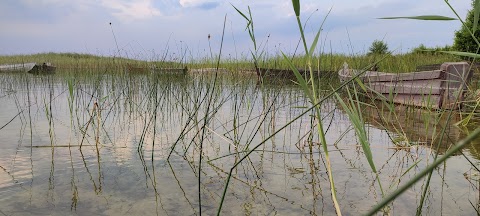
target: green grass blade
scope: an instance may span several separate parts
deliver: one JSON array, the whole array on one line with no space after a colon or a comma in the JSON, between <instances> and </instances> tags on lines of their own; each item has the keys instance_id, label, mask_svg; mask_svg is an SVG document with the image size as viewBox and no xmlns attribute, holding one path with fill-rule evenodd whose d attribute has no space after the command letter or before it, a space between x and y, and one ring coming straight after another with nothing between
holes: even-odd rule
<instances>
[{"instance_id":1,"label":"green grass blade","mask_svg":"<svg viewBox=\"0 0 480 216\"><path fill-rule=\"evenodd\" d=\"M298 70L293 64L287 56L282 52L283 58L284 56L285 61L293 71L295 76L297 79L298 83L307 95L313 104L314 102L314 98L306 81L303 77L299 72Z\"/></svg>"},{"instance_id":2,"label":"green grass blade","mask_svg":"<svg viewBox=\"0 0 480 216\"><path fill-rule=\"evenodd\" d=\"M412 169L417 166L418 163L422 161L422 159L421 159L419 160L418 160L413 164L404 172L403 173L399 178L399 179L403 177Z\"/></svg>"},{"instance_id":3,"label":"green grass blade","mask_svg":"<svg viewBox=\"0 0 480 216\"><path fill-rule=\"evenodd\" d=\"M458 20L455 18L438 15L423 15L419 16L409 16L391 17L382 17L377 19L407 19L424 20L430 20L445 21Z\"/></svg>"},{"instance_id":4,"label":"green grass blade","mask_svg":"<svg viewBox=\"0 0 480 216\"><path fill-rule=\"evenodd\" d=\"M295 14L297 17L300 16L300 1L298 0L292 0L292 4L294 9Z\"/></svg>"},{"instance_id":5,"label":"green grass blade","mask_svg":"<svg viewBox=\"0 0 480 216\"><path fill-rule=\"evenodd\" d=\"M318 42L318 39L320 35L321 31L321 27L320 26L319 30L318 30L313 42L312 43L310 47L308 54L307 52L308 57L312 57L316 46Z\"/></svg>"},{"instance_id":6,"label":"green grass blade","mask_svg":"<svg viewBox=\"0 0 480 216\"><path fill-rule=\"evenodd\" d=\"M308 56L308 50L305 37L303 28L302 27L301 23L300 16L296 16L297 23L299 27L299 32L300 30L301 37L304 47L305 52Z\"/></svg>"},{"instance_id":7,"label":"green grass blade","mask_svg":"<svg viewBox=\"0 0 480 216\"><path fill-rule=\"evenodd\" d=\"M480 11L480 0L475 0L474 7L474 20L473 25L472 32L475 32L477 30L479 17Z\"/></svg>"},{"instance_id":8,"label":"green grass blade","mask_svg":"<svg viewBox=\"0 0 480 216\"><path fill-rule=\"evenodd\" d=\"M320 26L314 39L310 47L309 53L307 53L309 57L313 56L313 53L318 42L319 37L324 24L332 9L331 7L327 14L324 18L321 25Z\"/></svg>"},{"instance_id":9,"label":"green grass blade","mask_svg":"<svg viewBox=\"0 0 480 216\"><path fill-rule=\"evenodd\" d=\"M237 8L232 4L231 4L237 12L247 20L247 22L250 22L249 18L244 14Z\"/></svg>"},{"instance_id":10,"label":"green grass blade","mask_svg":"<svg viewBox=\"0 0 480 216\"><path fill-rule=\"evenodd\" d=\"M480 58L480 54L472 53L468 52L454 51L438 51L438 52L450 54L459 56L475 58Z\"/></svg>"},{"instance_id":11,"label":"green grass blade","mask_svg":"<svg viewBox=\"0 0 480 216\"><path fill-rule=\"evenodd\" d=\"M299 0L292 0L292 3L296 16L297 23L299 27L299 32L300 30L301 37L304 47L306 55L310 54L309 53L309 50L308 50L305 37L300 18L300 4Z\"/></svg>"}]
</instances>

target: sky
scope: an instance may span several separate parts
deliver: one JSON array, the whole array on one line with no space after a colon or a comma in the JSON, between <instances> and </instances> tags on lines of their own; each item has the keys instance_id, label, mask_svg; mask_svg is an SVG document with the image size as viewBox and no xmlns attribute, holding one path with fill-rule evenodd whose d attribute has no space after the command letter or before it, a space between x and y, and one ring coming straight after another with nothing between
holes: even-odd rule
<instances>
[{"instance_id":1,"label":"sky","mask_svg":"<svg viewBox=\"0 0 480 216\"><path fill-rule=\"evenodd\" d=\"M295 52L300 36L291 0L258 0L254 1L238 0L225 1L221 0L34 0L0 0L0 55L30 54L49 52L68 52L83 53L107 56L119 56L147 60L201 59L218 54L222 45L222 58L240 59L248 57L254 48L246 27L247 22L232 6L247 14L249 6L253 19L254 31L258 49L269 55L277 55L281 53L291 54ZM461 21L452 21L386 20L376 18L395 16L439 15L457 17L443 0L301 0L301 19L305 26L305 33L309 44L320 27L322 28L318 50L325 52L340 53L350 55L365 54L374 40L382 40L388 44L389 49L397 53L404 53L421 44L431 47L449 45L453 44L454 31L460 29ZM463 20L471 6L471 0L449 0L450 3ZM222 32L224 28L224 38L222 43Z\"/></svg>"}]
</instances>

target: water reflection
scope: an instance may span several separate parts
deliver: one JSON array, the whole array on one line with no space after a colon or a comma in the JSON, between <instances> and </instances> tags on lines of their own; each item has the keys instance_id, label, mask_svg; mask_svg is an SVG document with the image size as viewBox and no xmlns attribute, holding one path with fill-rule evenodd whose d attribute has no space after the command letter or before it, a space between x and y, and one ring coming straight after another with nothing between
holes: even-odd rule
<instances>
[{"instance_id":1,"label":"water reflection","mask_svg":"<svg viewBox=\"0 0 480 216\"><path fill-rule=\"evenodd\" d=\"M389 131L396 135L395 139L396 139L400 142L406 142L406 144L414 144L431 145L435 142L440 141L440 135L444 126L447 133L445 139L441 139L444 146L458 141L461 133L459 128L454 126L454 123L459 121L460 117L459 113L451 113L448 111L441 111L421 109L409 106L405 106L396 104L388 104L380 102L373 102L364 107L365 121L374 126L380 129L384 129Z\"/></svg>"},{"instance_id":2,"label":"water reflection","mask_svg":"<svg viewBox=\"0 0 480 216\"><path fill-rule=\"evenodd\" d=\"M459 126L459 123L467 114L452 110L430 110L395 104L389 104L384 102L374 101L368 101L367 104L362 106L362 112L366 123L376 128L386 131L393 143L397 144L395 148L409 148L417 145L426 146L436 150L438 145L439 154L443 154L448 148L467 136L470 130L474 129L478 123L471 121L468 127ZM469 151L474 152L473 156L477 159L480 159L476 153L475 147L480 143L480 139L471 143L467 148Z\"/></svg>"},{"instance_id":3,"label":"water reflection","mask_svg":"<svg viewBox=\"0 0 480 216\"><path fill-rule=\"evenodd\" d=\"M200 198L202 213L210 215L216 213L230 168L248 151L304 111L309 104L301 91L290 82L266 82L257 86L257 80L239 76L220 76L215 84L213 76L204 75L175 76L90 74L37 77L11 74L0 74L0 80L8 84L0 90L0 125L5 125L0 131L0 212L5 215L20 214L38 214L153 215L200 215ZM269 140L234 169L222 213L237 215L315 215L334 214L324 157L316 133L315 122L310 115L305 115ZM438 132L444 117L436 113L420 113L416 110L391 110L377 106L364 108L375 161L380 172L380 181L387 186L387 193L392 191L423 168L431 159L431 145L438 141ZM343 213L353 215L365 212L381 198L380 190L359 146L348 118L332 99L321 105L323 119L327 128L327 138L338 195ZM424 212L431 215L460 213L468 215L475 212L468 202L478 203L478 180L470 163L462 156L455 156L435 172L428 198L428 204ZM391 214L413 214L424 183L420 183L391 204ZM450 145L465 135L452 126L443 142ZM477 164L477 142L470 147L467 157ZM326 93L336 81L326 80L320 93ZM398 149L399 143L418 146L407 150Z\"/></svg>"}]
</instances>

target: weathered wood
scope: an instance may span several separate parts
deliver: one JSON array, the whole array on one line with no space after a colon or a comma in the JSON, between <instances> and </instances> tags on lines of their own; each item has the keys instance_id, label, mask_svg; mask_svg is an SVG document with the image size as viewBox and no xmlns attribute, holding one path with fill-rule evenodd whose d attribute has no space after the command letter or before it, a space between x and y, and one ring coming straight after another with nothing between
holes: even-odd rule
<instances>
[{"instance_id":1,"label":"weathered wood","mask_svg":"<svg viewBox=\"0 0 480 216\"><path fill-rule=\"evenodd\" d=\"M38 74L39 73L54 73L56 69L57 68L49 63L38 64L34 62L32 63L11 64L7 65L0 65L0 72L25 72Z\"/></svg>"},{"instance_id":2,"label":"weathered wood","mask_svg":"<svg viewBox=\"0 0 480 216\"><path fill-rule=\"evenodd\" d=\"M380 93L391 93L391 92L399 94L418 94L422 95L435 94L441 94L443 89L441 85L442 83L442 79L434 79L432 80L414 80L410 81L390 82L370 82L370 87L374 90Z\"/></svg>"},{"instance_id":3,"label":"weathered wood","mask_svg":"<svg viewBox=\"0 0 480 216\"><path fill-rule=\"evenodd\" d=\"M293 70L287 69L281 69L263 68L259 68L260 76L261 77L269 77L288 78L295 78L295 76ZM335 72L333 71L313 71L314 76L320 76L324 74L330 74ZM303 76L310 76L310 72L309 70L301 69L297 69L299 73Z\"/></svg>"},{"instance_id":4,"label":"weathered wood","mask_svg":"<svg viewBox=\"0 0 480 216\"><path fill-rule=\"evenodd\" d=\"M433 71L423 72L401 73L388 73L384 72L368 71L364 74L366 75L362 77L364 81L375 82L390 82L394 81L398 82L403 81L409 81L414 80L412 81L421 80L428 80L437 79L441 78L442 73L443 72L439 70L435 70Z\"/></svg>"},{"instance_id":5,"label":"weathered wood","mask_svg":"<svg viewBox=\"0 0 480 216\"><path fill-rule=\"evenodd\" d=\"M152 68L152 72L155 73L169 73L182 74L186 74L188 71L188 67L186 66L183 68L155 68L157 67Z\"/></svg>"},{"instance_id":6,"label":"weathered wood","mask_svg":"<svg viewBox=\"0 0 480 216\"><path fill-rule=\"evenodd\" d=\"M421 65L416 67L416 71L426 71L435 70L439 70L441 66L441 64L431 64L429 65Z\"/></svg>"},{"instance_id":7,"label":"weathered wood","mask_svg":"<svg viewBox=\"0 0 480 216\"><path fill-rule=\"evenodd\" d=\"M401 94L394 94L390 95L384 95L387 99L388 102L392 102L397 104L401 104L410 106L423 107L427 107L432 109L436 109L441 108L441 95L437 94L425 95L421 95Z\"/></svg>"},{"instance_id":8,"label":"weathered wood","mask_svg":"<svg viewBox=\"0 0 480 216\"><path fill-rule=\"evenodd\" d=\"M437 79L441 78L443 72L440 70L434 70L432 71L413 72L409 73L392 73L372 71L366 71L363 75L359 77L362 81L375 82L395 82L413 80L426 80ZM346 68L339 71L339 75L343 82L344 81L350 79L352 76L361 72L360 70L350 69Z\"/></svg>"},{"instance_id":9,"label":"weathered wood","mask_svg":"<svg viewBox=\"0 0 480 216\"><path fill-rule=\"evenodd\" d=\"M44 63L41 65L36 64L31 70L27 71L28 73L37 74L48 74L55 73L56 69L56 67L51 65L50 63Z\"/></svg>"},{"instance_id":10,"label":"weathered wood","mask_svg":"<svg viewBox=\"0 0 480 216\"><path fill-rule=\"evenodd\" d=\"M142 74L149 73L168 74L172 73L179 74L186 74L188 71L188 67L186 66L183 68L159 68L154 66L146 67L142 67L134 66L130 64L126 64L126 72L130 73L131 74Z\"/></svg>"},{"instance_id":11,"label":"weathered wood","mask_svg":"<svg viewBox=\"0 0 480 216\"><path fill-rule=\"evenodd\" d=\"M452 109L456 108L462 104L457 103L463 101L464 97L464 93L467 89L467 84L472 76L472 71L467 63L462 64L450 63L443 63L440 70L445 71L445 82L442 82L442 86L445 90L444 95L443 93L442 107Z\"/></svg>"},{"instance_id":12,"label":"weathered wood","mask_svg":"<svg viewBox=\"0 0 480 216\"><path fill-rule=\"evenodd\" d=\"M21 64L17 64L5 65L0 65L0 71L3 72L26 72L32 69L36 64L37 63L25 63Z\"/></svg>"},{"instance_id":13,"label":"weathered wood","mask_svg":"<svg viewBox=\"0 0 480 216\"><path fill-rule=\"evenodd\" d=\"M407 73L390 73L371 71L367 71L358 78L368 86L368 91L373 93L382 94L386 97L391 99L392 102L397 103L432 108L440 108L455 109L460 108L466 86L472 75L472 71L469 68L469 64L465 62L448 62L441 65L440 70L427 71ZM351 78L362 71L350 69L345 63L345 67L338 72L341 81L345 81Z\"/></svg>"}]
</instances>

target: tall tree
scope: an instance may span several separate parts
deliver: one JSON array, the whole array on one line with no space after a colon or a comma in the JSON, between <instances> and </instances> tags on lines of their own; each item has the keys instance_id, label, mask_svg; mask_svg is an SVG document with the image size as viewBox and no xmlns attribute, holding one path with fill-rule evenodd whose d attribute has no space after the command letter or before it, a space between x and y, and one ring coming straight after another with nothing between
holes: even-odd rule
<instances>
[{"instance_id":1,"label":"tall tree","mask_svg":"<svg viewBox=\"0 0 480 216\"><path fill-rule=\"evenodd\" d=\"M469 34L469 30L474 33L475 38L480 41L480 30L478 27L478 17L477 20L477 25L475 31L473 31L474 26L475 14L475 4L480 1L476 0L472 0L472 9L468 12L467 17L465 21L465 23L459 30L455 32L454 45L454 49L458 51L462 51L466 52L477 53L479 46L472 37L470 33Z\"/></svg>"}]
</instances>

